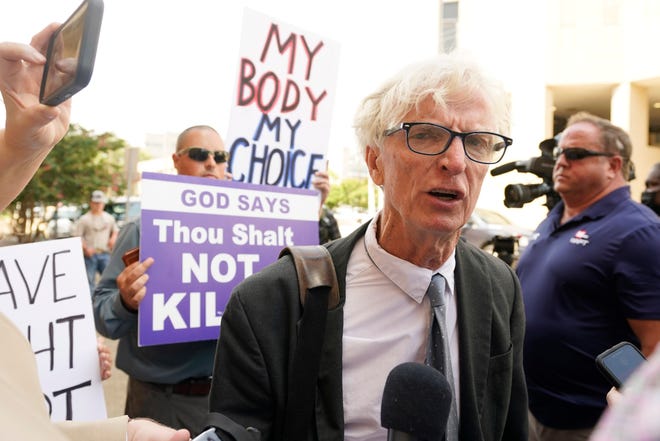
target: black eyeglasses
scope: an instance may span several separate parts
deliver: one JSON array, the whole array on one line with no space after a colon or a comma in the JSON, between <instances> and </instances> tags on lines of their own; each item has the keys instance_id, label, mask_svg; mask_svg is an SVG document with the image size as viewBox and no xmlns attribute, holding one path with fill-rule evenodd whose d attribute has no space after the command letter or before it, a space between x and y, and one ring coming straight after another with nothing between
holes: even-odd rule
<instances>
[{"instance_id":1,"label":"black eyeglasses","mask_svg":"<svg viewBox=\"0 0 660 441\"><path fill-rule=\"evenodd\" d=\"M207 161L208 158L211 153L213 154L214 161L218 164L226 162L229 160L229 152L223 150L219 150L213 151L199 147L188 147L177 152L178 156L179 155L187 154L188 157L194 161L203 162Z\"/></svg>"},{"instance_id":2,"label":"black eyeglasses","mask_svg":"<svg viewBox=\"0 0 660 441\"><path fill-rule=\"evenodd\" d=\"M431 156L442 154L448 149L455 137L459 137L462 142L465 154L472 161L485 164L495 164L502 159L508 146L512 144L512 139L496 133L478 131L461 133L440 125L422 122L404 122L398 127L390 129L384 132L384 136L389 136L400 130L404 130L406 134L406 143L408 148L415 153Z\"/></svg>"},{"instance_id":3,"label":"black eyeglasses","mask_svg":"<svg viewBox=\"0 0 660 441\"><path fill-rule=\"evenodd\" d=\"M612 153L608 152L595 151L582 148L578 147L571 148L567 148L555 147L553 150L553 158L556 160L563 154L566 160L572 161L573 160L581 160L588 157L604 156L609 157L616 156Z\"/></svg>"}]
</instances>

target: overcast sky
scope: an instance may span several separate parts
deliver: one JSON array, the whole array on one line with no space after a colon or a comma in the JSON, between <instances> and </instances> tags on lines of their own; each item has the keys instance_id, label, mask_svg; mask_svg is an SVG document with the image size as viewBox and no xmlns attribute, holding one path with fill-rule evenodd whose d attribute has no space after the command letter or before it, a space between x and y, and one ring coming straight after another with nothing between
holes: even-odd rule
<instances>
[{"instance_id":1,"label":"overcast sky","mask_svg":"<svg viewBox=\"0 0 660 441\"><path fill-rule=\"evenodd\" d=\"M232 1L210 0L105 0L105 10L95 68L90 85L74 97L72 121L98 133L110 131L135 146L144 146L144 133L177 132L193 124L211 124L224 135L227 131L234 80L236 76L243 9L247 6L274 18L340 43L339 73L330 142L331 148L355 144L351 127L353 114L361 98L405 64L433 55L437 52L438 30L438 1L414 0L402 3L377 0L341 0L329 2L302 0L250 0ZM0 41L29 42L31 36L52 21L63 22L79 6L80 0L0 0ZM334 155L330 152L331 169Z\"/></svg>"}]
</instances>

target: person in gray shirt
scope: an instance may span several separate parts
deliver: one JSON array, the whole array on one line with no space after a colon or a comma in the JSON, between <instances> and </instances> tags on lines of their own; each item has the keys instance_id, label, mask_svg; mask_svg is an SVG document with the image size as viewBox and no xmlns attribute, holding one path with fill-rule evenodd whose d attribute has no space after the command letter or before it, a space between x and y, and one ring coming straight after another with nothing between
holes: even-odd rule
<instances>
[{"instance_id":1,"label":"person in gray shirt","mask_svg":"<svg viewBox=\"0 0 660 441\"><path fill-rule=\"evenodd\" d=\"M116 361L117 367L129 374L125 412L130 418L147 417L174 428L186 428L195 436L203 427L203 419L208 411L208 401L216 342L212 340L142 347L138 347L138 309L147 289L147 269L155 262L151 256L139 256L144 259L126 266L122 259L124 253L139 246L140 238L139 218L124 225L115 244L109 263L96 288L93 297L94 314L97 331L108 338L119 339ZM210 126L193 126L183 131L179 136L175 153L172 158L178 174L216 179L230 179L227 172L228 154L224 149L224 144L219 134Z\"/></svg>"}]
</instances>

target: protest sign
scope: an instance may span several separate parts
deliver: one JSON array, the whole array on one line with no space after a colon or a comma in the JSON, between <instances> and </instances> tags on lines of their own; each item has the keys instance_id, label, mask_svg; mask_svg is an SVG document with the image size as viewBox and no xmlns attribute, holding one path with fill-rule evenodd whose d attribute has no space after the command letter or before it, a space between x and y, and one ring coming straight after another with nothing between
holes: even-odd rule
<instances>
[{"instance_id":1,"label":"protest sign","mask_svg":"<svg viewBox=\"0 0 660 441\"><path fill-rule=\"evenodd\" d=\"M232 289L242 280L276 260L281 250L286 246L318 244L318 192L309 190L264 186L189 176L143 173L141 184L142 190L140 252L140 261L153 256L154 263L147 272L149 278L146 297L140 302L138 340L140 346L214 339L218 337L222 314Z\"/></svg>"},{"instance_id":2,"label":"protest sign","mask_svg":"<svg viewBox=\"0 0 660 441\"><path fill-rule=\"evenodd\" d=\"M79 237L12 246L0 247L0 311L16 324L29 341L35 354L44 398L51 417L54 421L69 420L89 421L106 418L106 408L100 376L99 358L89 289L82 252L82 245Z\"/></svg>"},{"instance_id":3,"label":"protest sign","mask_svg":"<svg viewBox=\"0 0 660 441\"><path fill-rule=\"evenodd\" d=\"M244 15L236 93L231 113L227 143L230 153L229 170L237 181L294 188L309 188L314 171L326 169L329 134L339 61L339 45L312 33L278 21L246 8Z\"/></svg>"}]
</instances>

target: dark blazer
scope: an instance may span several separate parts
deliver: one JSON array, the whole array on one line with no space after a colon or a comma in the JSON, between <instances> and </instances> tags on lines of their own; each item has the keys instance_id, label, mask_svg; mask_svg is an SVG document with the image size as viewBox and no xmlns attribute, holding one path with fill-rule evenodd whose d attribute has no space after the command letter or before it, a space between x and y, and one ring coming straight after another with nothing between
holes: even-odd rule
<instances>
[{"instance_id":1,"label":"dark blazer","mask_svg":"<svg viewBox=\"0 0 660 441\"><path fill-rule=\"evenodd\" d=\"M522 359L522 349L525 323L520 287L514 272L502 261L481 251L461 239L457 245L455 277L458 312L460 367L460 440L527 440L527 396ZM286 256L245 280L235 288L223 315L217 349L210 403L210 412L220 412L242 425L254 427L261 431L263 440L282 441L288 374L296 343L296 326L301 313L296 275L291 256ZM342 361L343 308L345 301L345 277L349 257L357 240L364 235L366 224L350 235L328 244L336 269L340 292L340 302L337 308L329 311L318 383L315 416L308 440L343 440Z\"/></svg>"}]
</instances>

